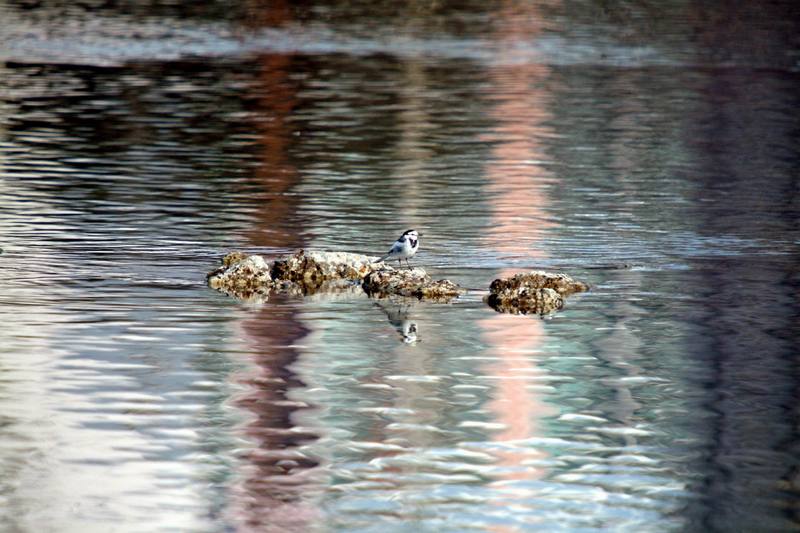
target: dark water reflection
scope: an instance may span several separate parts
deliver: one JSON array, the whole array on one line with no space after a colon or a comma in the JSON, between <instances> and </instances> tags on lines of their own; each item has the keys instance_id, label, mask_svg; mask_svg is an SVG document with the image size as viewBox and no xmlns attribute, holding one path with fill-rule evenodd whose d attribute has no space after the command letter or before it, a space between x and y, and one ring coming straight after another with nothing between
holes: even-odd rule
<instances>
[{"instance_id":1,"label":"dark water reflection","mask_svg":"<svg viewBox=\"0 0 800 533\"><path fill-rule=\"evenodd\" d=\"M48 5L7 2L0 10L0 263L0 525L8 530L252 530L256 531L379 530L792 530L798 528L798 287L798 217L797 16L792 3L727 8L678 6L507 3L489 12L483 4L271 4ZM236 302L204 287L204 274L231 248L245 248L273 255L303 247L378 253L406 226L426 234L418 263L471 289L485 289L493 278L533 267L562 268L594 286L549 320L495 314L476 290L451 306L368 298L358 290L333 296L275 297L262 304Z\"/></svg>"}]
</instances>

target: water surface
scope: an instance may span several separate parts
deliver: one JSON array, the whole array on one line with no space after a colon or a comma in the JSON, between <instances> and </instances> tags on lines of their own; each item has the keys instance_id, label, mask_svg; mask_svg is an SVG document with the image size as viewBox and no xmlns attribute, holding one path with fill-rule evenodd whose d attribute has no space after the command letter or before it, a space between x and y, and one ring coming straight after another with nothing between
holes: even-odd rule
<instances>
[{"instance_id":1,"label":"water surface","mask_svg":"<svg viewBox=\"0 0 800 533\"><path fill-rule=\"evenodd\" d=\"M0 526L11 531L314 531L793 530L799 528L798 331L799 257L797 16L792 4L746 5L734 10L670 2L661 7L626 3L611 11L593 3L507 3L491 11L482 3L394 8L348 3L193 5L173 1L137 6L5 3L0 6L0 327ZM232 248L275 256L304 247L378 254L410 226L425 234L417 263L472 290L452 305L369 299L360 292L302 299L276 296L261 304L236 301L205 287L205 274ZM481 299L491 280L530 268L560 269L591 284L591 292L569 298L565 310L545 319L496 314Z\"/></svg>"}]
</instances>

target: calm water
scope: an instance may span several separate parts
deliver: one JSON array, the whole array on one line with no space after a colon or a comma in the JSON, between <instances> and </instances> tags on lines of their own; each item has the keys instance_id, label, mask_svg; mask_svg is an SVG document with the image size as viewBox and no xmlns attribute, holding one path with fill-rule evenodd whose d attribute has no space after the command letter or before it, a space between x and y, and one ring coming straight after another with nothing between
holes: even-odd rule
<instances>
[{"instance_id":1,"label":"calm water","mask_svg":"<svg viewBox=\"0 0 800 533\"><path fill-rule=\"evenodd\" d=\"M0 416L0 529L7 531L636 531L796 531L800 526L800 172L800 41L794 3L716 7L688 3L505 2L489 10L486 3L227 3L69 3L0 3ZM417 264L474 290L452 305L372 300L359 293L243 304L206 288L204 276L228 250L240 249L275 255L305 247L378 254L409 226L425 233ZM534 267L562 270L593 285L590 293L569 298L565 310L547 319L496 314L480 300L492 279Z\"/></svg>"}]
</instances>

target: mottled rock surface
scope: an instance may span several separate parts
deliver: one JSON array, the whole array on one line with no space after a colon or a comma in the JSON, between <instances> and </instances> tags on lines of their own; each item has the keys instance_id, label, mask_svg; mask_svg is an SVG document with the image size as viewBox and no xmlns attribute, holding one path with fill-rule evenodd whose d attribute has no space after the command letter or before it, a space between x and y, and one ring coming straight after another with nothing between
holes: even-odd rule
<instances>
[{"instance_id":1,"label":"mottled rock surface","mask_svg":"<svg viewBox=\"0 0 800 533\"><path fill-rule=\"evenodd\" d=\"M309 295L319 292L330 293L352 292L353 284L364 281L361 286L369 294L411 296L421 299L435 301L447 301L463 293L459 286L448 280L433 281L423 269L396 269L383 263L374 263L375 257L343 252L309 252L302 250L294 254L278 259L270 264L260 256L233 252L223 258L221 267L207 275L209 286L241 299L253 300L255 295L267 295L273 291L278 291Z\"/></svg>"},{"instance_id":2,"label":"mottled rock surface","mask_svg":"<svg viewBox=\"0 0 800 533\"><path fill-rule=\"evenodd\" d=\"M541 289L523 289L512 295L508 294L501 295L491 294L487 299L487 303L498 312L517 314L537 314L544 315L553 312L562 308L564 303L562 296L558 294L555 290L548 288Z\"/></svg>"},{"instance_id":3,"label":"mottled rock surface","mask_svg":"<svg viewBox=\"0 0 800 533\"><path fill-rule=\"evenodd\" d=\"M378 269L380 265L373 263L375 258L363 255L343 252L308 252L301 250L298 252L285 258L276 260L273 264L271 273L272 279L290 281L296 283L309 293L315 292L327 282L335 280L361 280L368 274Z\"/></svg>"},{"instance_id":4,"label":"mottled rock surface","mask_svg":"<svg viewBox=\"0 0 800 533\"><path fill-rule=\"evenodd\" d=\"M588 290L588 285L582 282L574 280L566 274L537 271L519 274L509 278L497 279L492 282L487 303L497 311L521 314L546 314L562 308L564 304L563 298L567 295Z\"/></svg>"},{"instance_id":5,"label":"mottled rock surface","mask_svg":"<svg viewBox=\"0 0 800 533\"><path fill-rule=\"evenodd\" d=\"M588 290L589 286L583 282L577 281L565 274L559 273L551 273L543 271L532 271L527 273L521 273L509 278L499 279L494 280L490 287L490 293L497 294L516 291L524 289L539 289L548 288L554 290L563 296L567 296L576 292L583 292Z\"/></svg>"},{"instance_id":6,"label":"mottled rock surface","mask_svg":"<svg viewBox=\"0 0 800 533\"><path fill-rule=\"evenodd\" d=\"M361 285L368 294L383 295L395 295L415 297L420 299L436 301L448 301L466 292L450 280L442 280L434 281L422 268L404 269L395 269L387 266L381 270L377 270L367 275Z\"/></svg>"},{"instance_id":7,"label":"mottled rock surface","mask_svg":"<svg viewBox=\"0 0 800 533\"><path fill-rule=\"evenodd\" d=\"M207 280L210 287L235 297L248 300L259 294L263 295L274 287L270 272L271 267L261 256L255 255L247 256L239 252L234 252L225 256L222 261L222 266L209 274Z\"/></svg>"},{"instance_id":8,"label":"mottled rock surface","mask_svg":"<svg viewBox=\"0 0 800 533\"><path fill-rule=\"evenodd\" d=\"M246 253L235 251L229 253L223 257L222 262L222 268L228 267L241 261L249 257Z\"/></svg>"}]
</instances>

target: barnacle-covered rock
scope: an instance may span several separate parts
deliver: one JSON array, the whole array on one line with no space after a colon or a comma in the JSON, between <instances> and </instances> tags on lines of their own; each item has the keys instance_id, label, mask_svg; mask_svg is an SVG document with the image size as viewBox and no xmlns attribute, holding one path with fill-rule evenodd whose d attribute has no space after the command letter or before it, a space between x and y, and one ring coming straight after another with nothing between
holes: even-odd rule
<instances>
[{"instance_id":1,"label":"barnacle-covered rock","mask_svg":"<svg viewBox=\"0 0 800 533\"><path fill-rule=\"evenodd\" d=\"M388 267L378 270L366 276L362 284L365 291L370 294L387 295L414 296L413 292L431 279L423 269L417 268L400 270Z\"/></svg>"},{"instance_id":2,"label":"barnacle-covered rock","mask_svg":"<svg viewBox=\"0 0 800 533\"><path fill-rule=\"evenodd\" d=\"M253 300L253 295L259 293L265 295L271 292L279 292L293 294L312 294L319 291L333 293L350 292L354 282L360 282L365 275L379 267L373 263L374 258L364 255L340 252L308 252L301 250L295 254L281 258L270 263L258 255L248 255L238 251L227 254L222 260L222 265L207 276L208 284L213 288L242 299Z\"/></svg>"},{"instance_id":3,"label":"barnacle-covered rock","mask_svg":"<svg viewBox=\"0 0 800 533\"><path fill-rule=\"evenodd\" d=\"M271 267L261 256L255 255L248 256L239 252L232 252L223 258L221 267L208 274L207 279L208 285L213 288L235 297L246 300L253 299L254 295L264 294L275 286L270 273Z\"/></svg>"},{"instance_id":4,"label":"barnacle-covered rock","mask_svg":"<svg viewBox=\"0 0 800 533\"><path fill-rule=\"evenodd\" d=\"M361 280L368 274L378 269L378 265L372 262L376 259L369 256L344 252L308 252L302 250L290 256L275 261L272 267L271 275L273 279L290 281L299 285L308 293L314 293L328 282L335 280Z\"/></svg>"},{"instance_id":5,"label":"barnacle-covered rock","mask_svg":"<svg viewBox=\"0 0 800 533\"><path fill-rule=\"evenodd\" d=\"M498 312L517 314L537 314L544 315L563 308L563 298L558 292L550 288L534 289L525 288L513 294L506 294L502 295L490 294L487 299L487 303Z\"/></svg>"},{"instance_id":6,"label":"barnacle-covered rock","mask_svg":"<svg viewBox=\"0 0 800 533\"><path fill-rule=\"evenodd\" d=\"M433 281L423 268L403 269L395 269L388 266L368 274L361 285L368 294L381 296L390 295L408 296L426 300L439 301L448 301L466 292L456 284L449 280L443 280Z\"/></svg>"},{"instance_id":7,"label":"barnacle-covered rock","mask_svg":"<svg viewBox=\"0 0 800 533\"><path fill-rule=\"evenodd\" d=\"M589 289L588 285L582 282L574 280L566 274L537 271L519 274L509 278L497 279L492 282L487 303L498 311L519 314L546 314L562 308L564 304L563 297L576 292L582 292Z\"/></svg>"},{"instance_id":8,"label":"barnacle-covered rock","mask_svg":"<svg viewBox=\"0 0 800 533\"><path fill-rule=\"evenodd\" d=\"M246 253L238 251L234 251L229 253L223 257L222 262L222 268L228 267L245 259L250 256Z\"/></svg>"},{"instance_id":9,"label":"barnacle-covered rock","mask_svg":"<svg viewBox=\"0 0 800 533\"><path fill-rule=\"evenodd\" d=\"M493 294L508 293L525 289L538 289L549 288L554 290L563 296L567 296L576 292L581 292L586 291L590 288L587 284L573 279L568 275L560 273L551 273L543 271L532 271L527 273L521 273L509 278L499 279L495 279L490 286L490 292Z\"/></svg>"}]
</instances>

